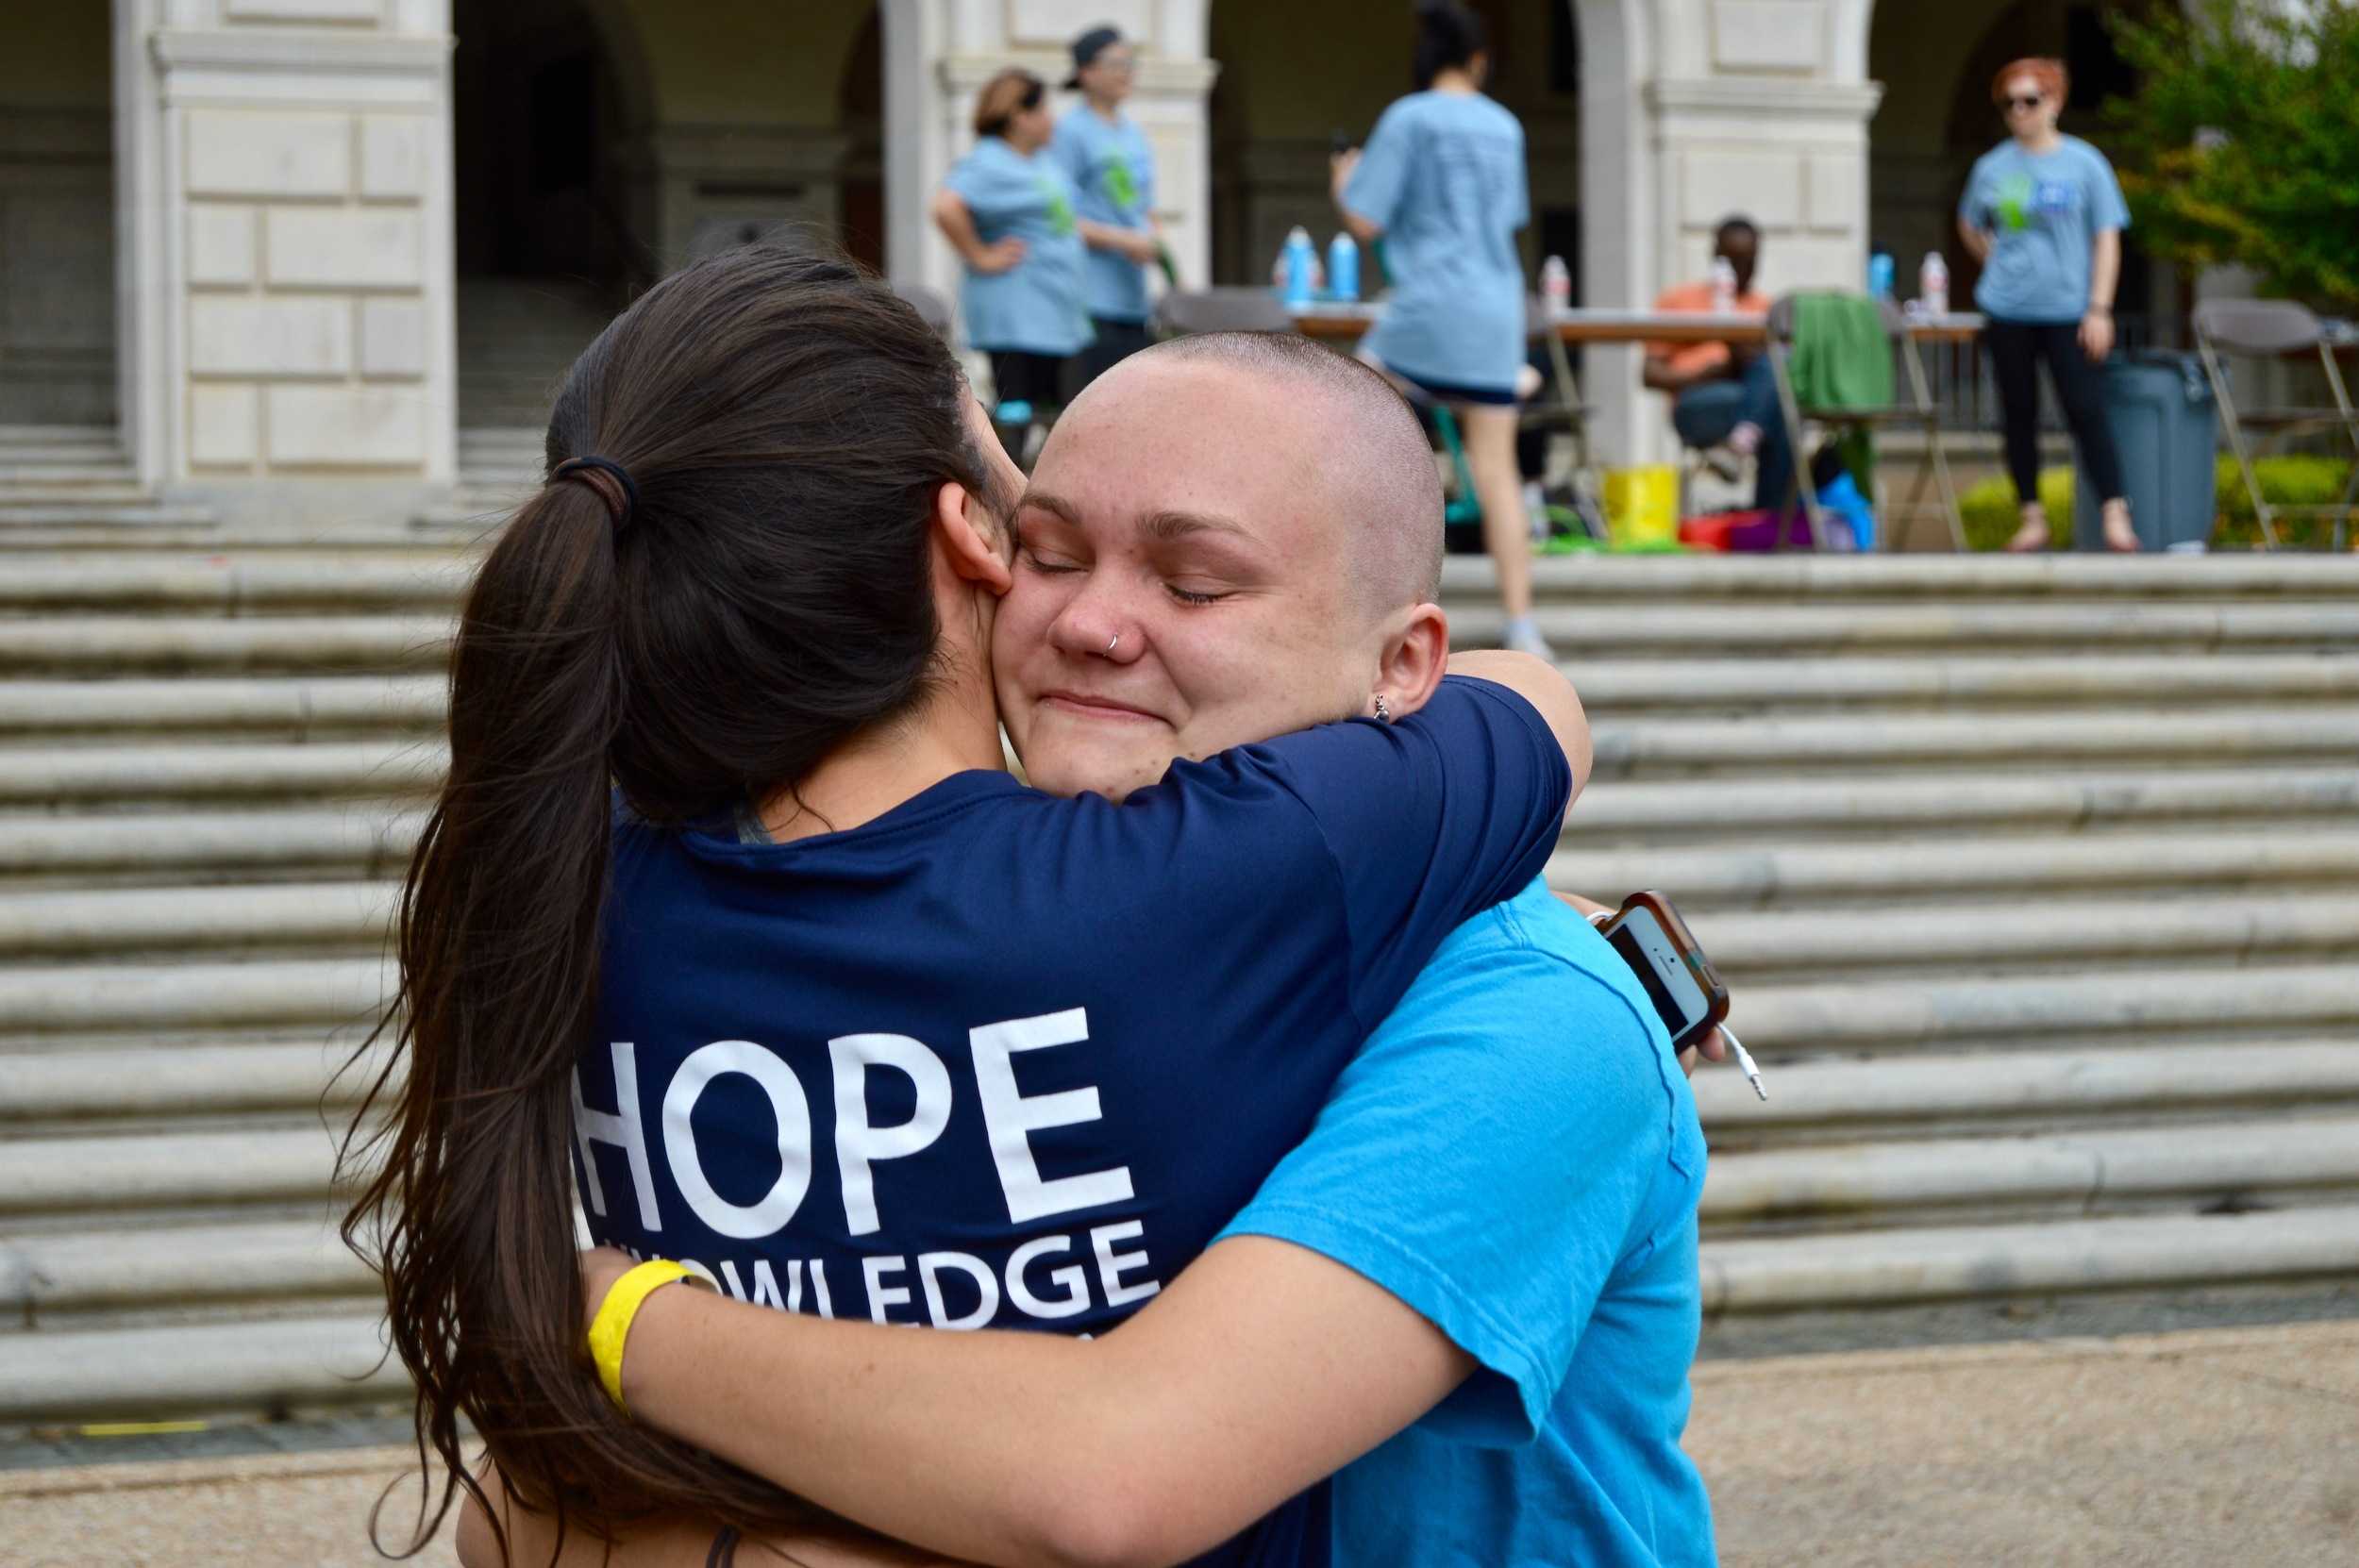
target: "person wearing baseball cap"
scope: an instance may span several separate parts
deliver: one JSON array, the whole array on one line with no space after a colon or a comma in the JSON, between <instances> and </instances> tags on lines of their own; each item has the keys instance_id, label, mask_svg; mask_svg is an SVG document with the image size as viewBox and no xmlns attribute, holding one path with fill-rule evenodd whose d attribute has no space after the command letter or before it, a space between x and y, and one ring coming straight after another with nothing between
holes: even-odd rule
<instances>
[{"instance_id":1,"label":"person wearing baseball cap","mask_svg":"<svg viewBox=\"0 0 2359 1568\"><path fill-rule=\"evenodd\" d=\"M1146 272L1162 256L1162 240L1153 216L1155 175L1153 150L1146 135L1122 107L1133 88L1135 51L1116 27L1103 25L1081 33L1071 45L1075 70L1062 86L1084 95L1059 122L1049 150L1074 186L1088 244L1083 292L1096 339L1072 360L1068 399L1108 367L1148 343L1149 301Z\"/></svg>"}]
</instances>

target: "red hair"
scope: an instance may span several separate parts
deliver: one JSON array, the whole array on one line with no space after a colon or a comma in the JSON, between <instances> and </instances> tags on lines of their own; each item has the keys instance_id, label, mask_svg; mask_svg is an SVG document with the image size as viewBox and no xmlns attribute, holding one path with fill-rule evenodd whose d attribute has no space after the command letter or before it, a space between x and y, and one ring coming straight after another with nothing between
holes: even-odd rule
<instances>
[{"instance_id":1,"label":"red hair","mask_svg":"<svg viewBox=\"0 0 2359 1568\"><path fill-rule=\"evenodd\" d=\"M2012 82L2023 76L2031 76L2038 85L2043 94L2061 108L2067 99L2070 80L2067 67L2063 60L2050 58L2026 58L2012 62L1998 73L1992 83L1993 102L2003 105Z\"/></svg>"}]
</instances>

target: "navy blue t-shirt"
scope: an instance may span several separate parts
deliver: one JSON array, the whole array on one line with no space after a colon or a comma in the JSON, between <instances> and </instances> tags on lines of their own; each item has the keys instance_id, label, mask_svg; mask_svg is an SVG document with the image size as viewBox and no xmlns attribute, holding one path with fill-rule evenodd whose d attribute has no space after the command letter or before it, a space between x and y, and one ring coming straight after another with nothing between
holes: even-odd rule
<instances>
[{"instance_id":1,"label":"navy blue t-shirt","mask_svg":"<svg viewBox=\"0 0 2359 1568\"><path fill-rule=\"evenodd\" d=\"M795 1310L891 1323L1101 1333L1127 1318L1199 1253L1308 1130L1345 1065L1457 925L1529 884L1554 845L1571 788L1564 759L1533 709L1498 686L1451 678L1424 711L1395 726L1349 720L1188 763L1122 804L1043 795L1001 773L961 773L854 830L779 844L744 844L727 824L684 832L617 824L598 1034L577 1071L577 1161L582 1203L598 1242L693 1264L733 1296ZM1226 1564L1325 1563L1328 1553L1323 1485L1203 1560Z\"/></svg>"}]
</instances>

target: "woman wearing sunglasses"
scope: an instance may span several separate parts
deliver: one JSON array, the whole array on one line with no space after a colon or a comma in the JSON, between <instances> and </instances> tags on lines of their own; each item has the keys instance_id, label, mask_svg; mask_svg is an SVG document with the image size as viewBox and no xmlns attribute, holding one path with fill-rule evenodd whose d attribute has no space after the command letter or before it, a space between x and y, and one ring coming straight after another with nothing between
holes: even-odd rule
<instances>
[{"instance_id":1,"label":"woman wearing sunglasses","mask_svg":"<svg viewBox=\"0 0 2359 1568\"><path fill-rule=\"evenodd\" d=\"M2037 365L2044 359L2085 472L2101 501L2104 543L2116 552L2138 550L2116 444L2104 409L2100 367L2115 344L2114 305L2129 213L2115 173L2104 156L2085 141L2061 133L2058 123L2068 93L2069 75L2060 60L2029 58L2007 66L1995 79L1994 95L2006 119L2011 138L1980 159L1968 179L1958 217L1963 242L1983 268L1975 299L1988 320L1986 334L2001 404L2007 461L2019 499L2021 525L2008 549L2025 553L2048 548L2051 526L2038 496Z\"/></svg>"}]
</instances>

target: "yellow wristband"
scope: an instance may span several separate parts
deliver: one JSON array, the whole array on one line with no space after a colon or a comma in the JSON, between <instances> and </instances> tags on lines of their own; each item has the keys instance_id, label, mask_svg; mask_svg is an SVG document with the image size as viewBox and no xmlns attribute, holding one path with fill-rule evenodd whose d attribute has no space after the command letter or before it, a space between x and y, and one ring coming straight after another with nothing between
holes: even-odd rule
<instances>
[{"instance_id":1,"label":"yellow wristband","mask_svg":"<svg viewBox=\"0 0 2359 1568\"><path fill-rule=\"evenodd\" d=\"M664 1259L653 1259L639 1264L625 1273L611 1287L593 1320L588 1335L588 1346L603 1386L619 1409L627 1410L622 1390L623 1359L629 1328L645 1298L659 1287L690 1277L688 1270L679 1263Z\"/></svg>"}]
</instances>

